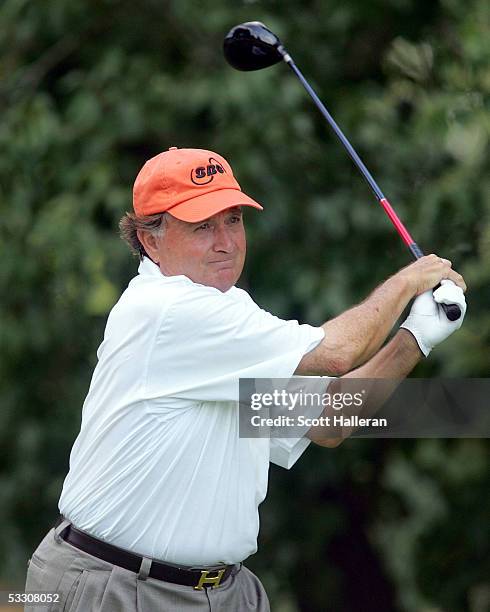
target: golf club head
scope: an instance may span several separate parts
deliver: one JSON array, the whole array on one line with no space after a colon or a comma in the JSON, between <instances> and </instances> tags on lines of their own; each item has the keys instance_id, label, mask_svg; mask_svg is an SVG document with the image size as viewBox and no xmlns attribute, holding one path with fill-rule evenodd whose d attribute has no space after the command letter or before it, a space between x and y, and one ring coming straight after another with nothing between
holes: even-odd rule
<instances>
[{"instance_id":1,"label":"golf club head","mask_svg":"<svg viewBox=\"0 0 490 612\"><path fill-rule=\"evenodd\" d=\"M229 31L224 40L224 55L229 64L236 69L243 71L250 71L259 70L273 65L279 62L283 59L284 50L280 41L276 35L260 22L247 22L236 26ZM280 47L283 53L279 52Z\"/></svg>"}]
</instances>

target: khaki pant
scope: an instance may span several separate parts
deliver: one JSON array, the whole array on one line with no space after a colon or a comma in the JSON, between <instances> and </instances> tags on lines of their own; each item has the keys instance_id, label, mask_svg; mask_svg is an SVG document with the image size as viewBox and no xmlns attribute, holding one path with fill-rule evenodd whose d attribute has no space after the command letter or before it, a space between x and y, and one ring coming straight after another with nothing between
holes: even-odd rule
<instances>
[{"instance_id":1,"label":"khaki pant","mask_svg":"<svg viewBox=\"0 0 490 612\"><path fill-rule=\"evenodd\" d=\"M245 612L249 611L270 612L267 596L258 578L249 570L242 566L220 586L215 589L209 588L199 591L192 587L170 583L147 577L143 573L137 574L99 559L76 548L64 541L51 529L30 558L25 590L58 592L61 596L58 603L42 607L26 606L25 611L50 612L217 612Z\"/></svg>"}]
</instances>

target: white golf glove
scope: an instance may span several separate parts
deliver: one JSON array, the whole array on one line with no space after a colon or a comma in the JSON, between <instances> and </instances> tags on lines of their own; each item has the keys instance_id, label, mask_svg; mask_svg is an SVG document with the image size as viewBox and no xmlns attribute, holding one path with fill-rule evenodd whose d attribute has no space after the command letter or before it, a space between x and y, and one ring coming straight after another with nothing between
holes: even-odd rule
<instances>
[{"instance_id":1,"label":"white golf glove","mask_svg":"<svg viewBox=\"0 0 490 612\"><path fill-rule=\"evenodd\" d=\"M461 288L449 280L442 280L439 288L434 293L430 290L420 295L414 300L409 316L400 327L408 330L413 334L423 354L427 357L431 350L462 326L467 307L464 294ZM455 321L449 321L442 308L439 304L457 304L462 312L461 317Z\"/></svg>"}]
</instances>

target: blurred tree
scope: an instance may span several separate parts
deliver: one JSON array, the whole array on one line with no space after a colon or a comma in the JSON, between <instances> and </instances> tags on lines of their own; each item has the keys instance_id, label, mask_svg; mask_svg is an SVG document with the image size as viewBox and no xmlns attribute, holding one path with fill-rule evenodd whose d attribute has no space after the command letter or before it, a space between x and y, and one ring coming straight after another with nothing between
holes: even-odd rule
<instances>
[{"instance_id":1,"label":"blurred tree","mask_svg":"<svg viewBox=\"0 0 490 612\"><path fill-rule=\"evenodd\" d=\"M0 571L5 579L22 581L27 557L56 514L56 505L107 314L137 267L116 234L117 220L131 205L131 186L138 169L148 157L172 145L217 149L229 158L244 189L266 205L262 215L248 214L250 253L242 283L262 305L279 315L319 323L347 308L410 259L360 177L298 84L283 65L253 74L236 73L225 64L220 50L224 33L239 21L261 19L280 35L424 249L449 257L468 280L469 315L462 330L415 371L420 376L489 376L490 318L489 28L490 10L487 0L423 2L412 0L293 1L192 2L105 0L53 0L49 3L6 0L0 6L0 189L2 258L0 262L1 307L0 514ZM357 439L332 452L312 449L290 474L273 469L270 497L262 509L261 553L250 562L266 582L275 610L482 610L488 599L488 520L488 445L482 441L366 442Z\"/></svg>"}]
</instances>

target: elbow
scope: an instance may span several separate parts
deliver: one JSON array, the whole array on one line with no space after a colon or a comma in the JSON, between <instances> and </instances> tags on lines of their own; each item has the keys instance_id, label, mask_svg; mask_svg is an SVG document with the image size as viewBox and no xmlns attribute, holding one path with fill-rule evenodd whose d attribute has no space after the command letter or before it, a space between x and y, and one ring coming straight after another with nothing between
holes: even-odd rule
<instances>
[{"instance_id":1,"label":"elbow","mask_svg":"<svg viewBox=\"0 0 490 612\"><path fill-rule=\"evenodd\" d=\"M357 356L347 349L342 346L323 343L305 355L304 355L294 374L305 375L315 375L337 377L342 376L356 367Z\"/></svg>"},{"instance_id":2,"label":"elbow","mask_svg":"<svg viewBox=\"0 0 490 612\"><path fill-rule=\"evenodd\" d=\"M354 368L355 364L354 360L349 356L343 356L332 359L328 364L326 374L332 376L340 377L349 372Z\"/></svg>"}]
</instances>

